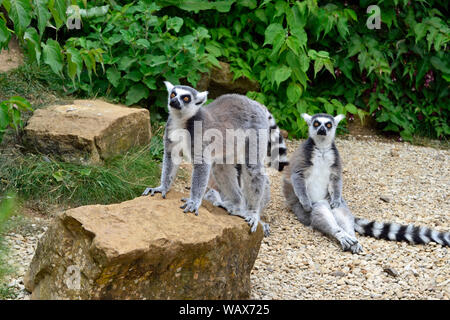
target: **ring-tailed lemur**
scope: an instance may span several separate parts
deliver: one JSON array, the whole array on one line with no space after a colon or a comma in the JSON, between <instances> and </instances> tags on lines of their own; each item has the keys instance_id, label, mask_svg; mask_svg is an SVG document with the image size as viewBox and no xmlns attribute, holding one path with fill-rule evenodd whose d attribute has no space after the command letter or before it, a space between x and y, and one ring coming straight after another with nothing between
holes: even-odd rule
<instances>
[{"instance_id":1,"label":"ring-tailed lemur","mask_svg":"<svg viewBox=\"0 0 450 320\"><path fill-rule=\"evenodd\" d=\"M152 195L156 192L160 192L164 198L177 174L178 165L174 162L172 152L176 145L173 140L173 133L180 129L189 132L190 138L185 149L189 150L193 166L190 196L181 207L185 212L194 212L197 216L203 197L217 206L225 208L230 214L243 217L249 224L252 232L256 231L260 218L260 213L269 200L270 196L269 181L265 173L264 162L266 156L260 146L270 146L268 152L271 156L271 166L281 171L287 163L286 148L282 137L273 117L269 112L266 107L244 96L235 94L227 94L218 98L206 107L202 107L207 98L207 92L199 92L188 86L174 85L165 81L169 96L168 101L169 117L166 125L164 137L164 154L161 181L161 185L155 188L147 188L142 195ZM245 138L245 145L236 145L234 138L230 149L223 145L206 159L201 151L205 150L207 142L203 141L203 137L212 132L217 133L224 138L230 129L235 130L254 130L256 141ZM216 182L217 190L212 188L204 195L211 175ZM250 157L250 152L255 146L259 155L256 159ZM263 223L264 231L267 236L269 232L268 225ZM243 164L237 161L237 156L243 156Z\"/></svg>"},{"instance_id":2,"label":"ring-tailed lemur","mask_svg":"<svg viewBox=\"0 0 450 320\"><path fill-rule=\"evenodd\" d=\"M354 217L342 196L342 170L340 157L334 141L337 124L345 117L341 115L334 117L327 114L317 114L313 116L302 114L309 127L309 137L296 151L291 157L283 181L283 193L286 198L288 205L302 223L337 239L344 250L349 250L354 253L362 252L362 248L355 236L355 229L359 234L380 238L399 241L403 240L412 243L426 243L433 241L443 245L450 245L450 233L443 233L424 227L419 227L411 225L406 226L393 223L382 223Z\"/></svg>"}]
</instances>

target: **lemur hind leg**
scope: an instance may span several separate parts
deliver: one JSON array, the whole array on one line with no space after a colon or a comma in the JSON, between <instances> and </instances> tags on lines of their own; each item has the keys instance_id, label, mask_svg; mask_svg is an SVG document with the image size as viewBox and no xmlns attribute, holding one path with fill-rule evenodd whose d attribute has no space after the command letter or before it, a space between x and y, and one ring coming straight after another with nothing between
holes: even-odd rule
<instances>
[{"instance_id":1,"label":"lemur hind leg","mask_svg":"<svg viewBox=\"0 0 450 320\"><path fill-rule=\"evenodd\" d=\"M265 176L266 180L264 186L264 191L263 196L261 202L261 206L260 213L262 213L269 203L271 198L270 195L270 182L266 174ZM270 227L268 223L264 222L261 219L261 223L263 227L264 234L265 236L269 236L270 234Z\"/></svg>"},{"instance_id":2,"label":"lemur hind leg","mask_svg":"<svg viewBox=\"0 0 450 320\"><path fill-rule=\"evenodd\" d=\"M211 189L208 191L206 200L213 202L213 205L221 207L228 211L230 214L239 216L244 218L246 217L244 207L242 192L238 182L237 172L234 165L226 164L213 164L213 174L215 181L220 181L220 184L216 183L217 190Z\"/></svg>"},{"instance_id":3,"label":"lemur hind leg","mask_svg":"<svg viewBox=\"0 0 450 320\"><path fill-rule=\"evenodd\" d=\"M246 202L246 215L245 219L249 224L251 228L251 232L255 232L260 221L260 214L263 197L264 193L266 192L265 185L267 181L267 178L265 174L263 165L259 164L245 164L242 169L242 188ZM263 229L266 228L264 231L266 236L270 233L269 232L267 224L263 224Z\"/></svg>"},{"instance_id":4,"label":"lemur hind leg","mask_svg":"<svg viewBox=\"0 0 450 320\"><path fill-rule=\"evenodd\" d=\"M333 237L338 240L341 246L344 251L351 250L352 246L358 243L357 239L353 236L348 233L340 226L338 224L331 210L330 206L326 200L322 200L313 204L311 214L311 226L315 229L325 234Z\"/></svg>"},{"instance_id":5,"label":"lemur hind leg","mask_svg":"<svg viewBox=\"0 0 450 320\"><path fill-rule=\"evenodd\" d=\"M292 204L291 208L300 222L305 225L308 226L312 225L311 224L311 213L305 211L299 201L296 201L298 202Z\"/></svg>"},{"instance_id":6,"label":"lemur hind leg","mask_svg":"<svg viewBox=\"0 0 450 320\"><path fill-rule=\"evenodd\" d=\"M338 225L348 233L348 234L356 239L354 224L354 217L347 205L343 202L340 207L332 209L332 212ZM349 248L352 253L359 253L363 251L362 247L358 241Z\"/></svg>"}]
</instances>

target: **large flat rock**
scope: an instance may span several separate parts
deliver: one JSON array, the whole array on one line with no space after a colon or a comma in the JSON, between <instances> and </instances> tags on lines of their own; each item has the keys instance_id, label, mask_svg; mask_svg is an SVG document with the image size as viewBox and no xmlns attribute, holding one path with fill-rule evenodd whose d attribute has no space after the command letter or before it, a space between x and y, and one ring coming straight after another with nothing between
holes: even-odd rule
<instances>
[{"instance_id":1,"label":"large flat rock","mask_svg":"<svg viewBox=\"0 0 450 320\"><path fill-rule=\"evenodd\" d=\"M132 147L148 144L151 136L150 123L150 116L148 110L111 104L100 100L76 100L71 104L50 106L46 108L36 110L34 114L29 120L24 132L24 142L28 148L44 153L57 155L70 162L83 162L96 163L121 153Z\"/></svg>"},{"instance_id":2,"label":"large flat rock","mask_svg":"<svg viewBox=\"0 0 450 320\"><path fill-rule=\"evenodd\" d=\"M244 299L250 296L250 274L259 250L263 236L262 227L258 227L257 232L251 234L248 224L241 218L229 215L222 209L214 207L205 201L197 216L183 213L180 207L182 194L171 191L164 200L159 194L152 197L141 197L118 204L108 205L90 205L69 210L56 217L38 244L35 255L25 278L26 288L31 291L33 299Z\"/></svg>"}]
</instances>

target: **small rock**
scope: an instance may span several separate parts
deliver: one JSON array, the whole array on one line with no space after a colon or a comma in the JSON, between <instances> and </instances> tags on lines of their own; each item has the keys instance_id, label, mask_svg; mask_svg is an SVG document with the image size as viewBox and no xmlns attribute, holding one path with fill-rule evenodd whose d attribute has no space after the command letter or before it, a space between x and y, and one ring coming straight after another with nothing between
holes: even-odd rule
<instances>
[{"instance_id":1,"label":"small rock","mask_svg":"<svg viewBox=\"0 0 450 320\"><path fill-rule=\"evenodd\" d=\"M284 139L287 139L288 137L288 131L284 130L285 129L280 129L280 132Z\"/></svg>"},{"instance_id":2,"label":"small rock","mask_svg":"<svg viewBox=\"0 0 450 320\"><path fill-rule=\"evenodd\" d=\"M392 148L394 149L391 149L390 154L392 157L399 157L399 153L397 149L396 148Z\"/></svg>"},{"instance_id":3,"label":"small rock","mask_svg":"<svg viewBox=\"0 0 450 320\"><path fill-rule=\"evenodd\" d=\"M384 267L384 272L385 272L393 277L398 277L399 275L399 274L395 269L390 267L386 267L385 269Z\"/></svg>"},{"instance_id":4,"label":"small rock","mask_svg":"<svg viewBox=\"0 0 450 320\"><path fill-rule=\"evenodd\" d=\"M335 271L332 273L333 276L338 277L342 277L346 275L347 274L339 270Z\"/></svg>"},{"instance_id":5,"label":"small rock","mask_svg":"<svg viewBox=\"0 0 450 320\"><path fill-rule=\"evenodd\" d=\"M390 203L392 199L388 196L383 195L379 197L381 198L380 199L385 202L388 203Z\"/></svg>"}]
</instances>

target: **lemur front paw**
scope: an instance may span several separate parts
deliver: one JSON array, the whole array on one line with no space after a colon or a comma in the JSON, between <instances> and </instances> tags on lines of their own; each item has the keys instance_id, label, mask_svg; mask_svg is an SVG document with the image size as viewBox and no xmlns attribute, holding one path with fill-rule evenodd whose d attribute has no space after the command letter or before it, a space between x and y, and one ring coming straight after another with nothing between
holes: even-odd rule
<instances>
[{"instance_id":1,"label":"lemur front paw","mask_svg":"<svg viewBox=\"0 0 450 320\"><path fill-rule=\"evenodd\" d=\"M302 207L303 207L304 211L308 213L312 211L312 206L311 202L307 202L309 203L301 203Z\"/></svg>"},{"instance_id":2,"label":"lemur front paw","mask_svg":"<svg viewBox=\"0 0 450 320\"><path fill-rule=\"evenodd\" d=\"M245 220L249 225L251 229L251 232L255 232L257 230L258 224L260 221L259 214L255 213L249 213L245 218Z\"/></svg>"},{"instance_id":3,"label":"lemur front paw","mask_svg":"<svg viewBox=\"0 0 450 320\"><path fill-rule=\"evenodd\" d=\"M341 206L341 202L340 199L338 200L332 200L330 203L331 210L332 209L339 208Z\"/></svg>"},{"instance_id":4,"label":"lemur front paw","mask_svg":"<svg viewBox=\"0 0 450 320\"><path fill-rule=\"evenodd\" d=\"M146 188L142 194L142 196L146 196L150 194L152 196L154 196L155 193L161 193L163 198L166 198L167 191L164 187L160 186L155 188L149 188L151 187Z\"/></svg>"},{"instance_id":5,"label":"lemur front paw","mask_svg":"<svg viewBox=\"0 0 450 320\"><path fill-rule=\"evenodd\" d=\"M201 204L201 200L199 201L194 200L190 198L182 198L181 200L185 202L187 202L186 203L179 207L182 209L184 209L184 213L190 212L194 212L196 216L197 214L198 216L198 211Z\"/></svg>"}]
</instances>

